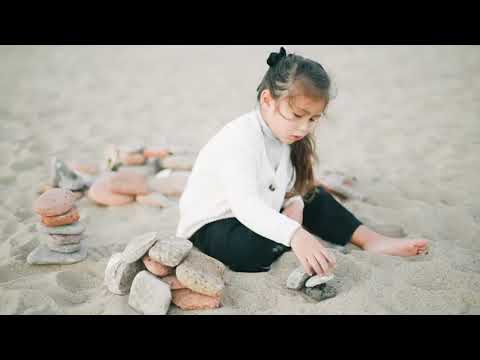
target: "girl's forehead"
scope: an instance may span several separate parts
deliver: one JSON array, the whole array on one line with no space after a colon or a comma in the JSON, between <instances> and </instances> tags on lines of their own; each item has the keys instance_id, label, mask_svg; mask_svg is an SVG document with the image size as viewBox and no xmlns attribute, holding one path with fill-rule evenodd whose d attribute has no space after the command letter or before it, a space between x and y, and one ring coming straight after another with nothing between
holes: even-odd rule
<instances>
[{"instance_id":1,"label":"girl's forehead","mask_svg":"<svg viewBox=\"0 0 480 360\"><path fill-rule=\"evenodd\" d=\"M305 113L314 114L318 114L322 113L325 109L326 105L326 100L323 98L315 98L303 95L298 95L291 98L289 102L292 107L296 110Z\"/></svg>"}]
</instances>

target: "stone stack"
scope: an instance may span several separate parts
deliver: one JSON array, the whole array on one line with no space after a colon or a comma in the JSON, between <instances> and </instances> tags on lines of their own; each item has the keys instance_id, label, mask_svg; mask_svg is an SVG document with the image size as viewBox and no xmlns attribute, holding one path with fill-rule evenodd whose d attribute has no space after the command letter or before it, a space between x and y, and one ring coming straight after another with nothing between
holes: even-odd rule
<instances>
[{"instance_id":1,"label":"stone stack","mask_svg":"<svg viewBox=\"0 0 480 360\"><path fill-rule=\"evenodd\" d=\"M223 278L225 267L222 263L194 249L190 241L173 237L163 239L153 232L136 237L130 242L122 253L114 254L110 260L105 273L105 281L109 290L115 294L124 295L129 293L129 305L137 311L144 314L167 314L171 302L183 310L213 309L221 306L221 296L225 286Z\"/></svg>"},{"instance_id":2,"label":"stone stack","mask_svg":"<svg viewBox=\"0 0 480 360\"><path fill-rule=\"evenodd\" d=\"M60 188L53 188L43 193L34 203L34 211L41 216L41 223L36 225L41 239L41 244L27 256L27 262L32 265L49 264L71 264L84 260L87 255L87 248L85 242L86 238L83 234L85 230L85 226L80 222L80 215L78 210L75 205L75 196L71 191Z\"/></svg>"},{"instance_id":3,"label":"stone stack","mask_svg":"<svg viewBox=\"0 0 480 360\"><path fill-rule=\"evenodd\" d=\"M312 276L306 273L301 265L293 271L289 276L286 283L287 288L299 291L303 290L306 295L317 301L325 300L336 296L336 289L327 283L334 279L334 275L332 274L323 275L323 276L318 275Z\"/></svg>"}]
</instances>

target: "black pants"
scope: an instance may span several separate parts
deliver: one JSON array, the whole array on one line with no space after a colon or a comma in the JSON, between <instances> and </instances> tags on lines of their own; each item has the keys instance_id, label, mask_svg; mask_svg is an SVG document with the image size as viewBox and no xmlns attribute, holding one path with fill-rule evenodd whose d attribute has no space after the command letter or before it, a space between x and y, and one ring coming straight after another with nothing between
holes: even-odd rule
<instances>
[{"instance_id":1,"label":"black pants","mask_svg":"<svg viewBox=\"0 0 480 360\"><path fill-rule=\"evenodd\" d=\"M233 271L244 272L257 272L268 271L272 263L282 254L291 248L275 242L256 233L248 228L235 218L228 218L212 222L205 225L194 233L190 238L193 244L202 252L221 261ZM362 223L347 209L343 206L330 194L321 187L317 187L315 195L311 202L305 203L303 215L303 226L307 231L320 237L324 240L339 245L346 245L351 239L352 234Z\"/></svg>"}]
</instances>

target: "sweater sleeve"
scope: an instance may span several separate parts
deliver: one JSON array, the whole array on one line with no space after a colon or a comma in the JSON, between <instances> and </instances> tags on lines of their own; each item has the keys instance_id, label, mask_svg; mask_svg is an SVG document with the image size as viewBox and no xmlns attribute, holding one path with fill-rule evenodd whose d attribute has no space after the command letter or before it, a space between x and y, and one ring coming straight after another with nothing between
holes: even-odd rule
<instances>
[{"instance_id":1,"label":"sweater sleeve","mask_svg":"<svg viewBox=\"0 0 480 360\"><path fill-rule=\"evenodd\" d=\"M258 193L256 155L255 148L245 143L241 143L233 140L222 148L222 163L218 164L221 181L224 186L227 198L233 214L241 223L256 233L271 240L289 247L294 232L302 225L269 207L261 198Z\"/></svg>"}]
</instances>

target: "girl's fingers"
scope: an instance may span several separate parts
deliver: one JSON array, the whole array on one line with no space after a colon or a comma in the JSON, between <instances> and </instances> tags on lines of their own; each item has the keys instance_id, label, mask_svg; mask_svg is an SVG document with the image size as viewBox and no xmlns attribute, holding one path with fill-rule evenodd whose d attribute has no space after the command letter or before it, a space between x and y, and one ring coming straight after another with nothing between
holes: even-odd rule
<instances>
[{"instance_id":1,"label":"girl's fingers","mask_svg":"<svg viewBox=\"0 0 480 360\"><path fill-rule=\"evenodd\" d=\"M300 261L303 267L305 272L310 275L313 275L314 272L312 268L306 259L300 259Z\"/></svg>"},{"instance_id":2,"label":"girl's fingers","mask_svg":"<svg viewBox=\"0 0 480 360\"><path fill-rule=\"evenodd\" d=\"M308 260L310 264L313 268L316 274L321 275L325 274L324 273L324 270L322 266L318 260L315 256L310 257L312 258L308 258Z\"/></svg>"},{"instance_id":3,"label":"girl's fingers","mask_svg":"<svg viewBox=\"0 0 480 360\"><path fill-rule=\"evenodd\" d=\"M321 252L319 253L315 253L314 256L320 265L324 274L326 274L330 272L330 267L327 261L322 253Z\"/></svg>"}]
</instances>

